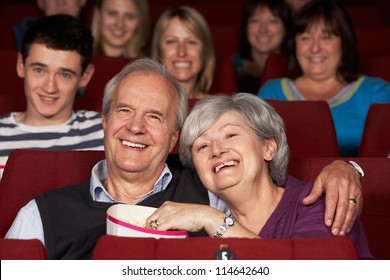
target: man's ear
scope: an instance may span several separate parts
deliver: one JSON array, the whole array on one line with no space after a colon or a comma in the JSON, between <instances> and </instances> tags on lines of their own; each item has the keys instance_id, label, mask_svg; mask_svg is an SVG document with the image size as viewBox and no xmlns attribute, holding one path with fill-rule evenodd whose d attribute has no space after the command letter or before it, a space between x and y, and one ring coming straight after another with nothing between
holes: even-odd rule
<instances>
[{"instance_id":1,"label":"man's ear","mask_svg":"<svg viewBox=\"0 0 390 280\"><path fill-rule=\"evenodd\" d=\"M269 161L271 161L273 158L275 154L277 149L277 145L275 140L274 139L270 139L265 141L264 142L264 160Z\"/></svg>"},{"instance_id":2,"label":"man's ear","mask_svg":"<svg viewBox=\"0 0 390 280\"><path fill-rule=\"evenodd\" d=\"M93 64L89 64L85 70L79 82L79 87L81 88L85 88L91 79L93 75L95 70L95 66Z\"/></svg>"},{"instance_id":3,"label":"man's ear","mask_svg":"<svg viewBox=\"0 0 390 280\"><path fill-rule=\"evenodd\" d=\"M169 152L173 152L172 151L175 147L178 142L180 137L180 133L178 129L177 131L173 133L171 143Z\"/></svg>"},{"instance_id":4,"label":"man's ear","mask_svg":"<svg viewBox=\"0 0 390 280\"><path fill-rule=\"evenodd\" d=\"M17 57L16 70L17 74L20 78L24 78L25 74L24 76L24 71L25 69L22 57L22 54L19 52L18 51Z\"/></svg>"},{"instance_id":5,"label":"man's ear","mask_svg":"<svg viewBox=\"0 0 390 280\"><path fill-rule=\"evenodd\" d=\"M104 130L106 126L106 122L107 120L105 115L104 112L101 114L102 118L101 116L102 120L102 126Z\"/></svg>"}]
</instances>

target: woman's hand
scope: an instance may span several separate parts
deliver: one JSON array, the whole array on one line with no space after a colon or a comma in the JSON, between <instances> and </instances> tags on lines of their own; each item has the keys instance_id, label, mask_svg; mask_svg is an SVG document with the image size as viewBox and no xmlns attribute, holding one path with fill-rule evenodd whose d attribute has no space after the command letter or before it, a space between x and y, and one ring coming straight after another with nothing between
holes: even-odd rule
<instances>
[{"instance_id":1,"label":"woman's hand","mask_svg":"<svg viewBox=\"0 0 390 280\"><path fill-rule=\"evenodd\" d=\"M307 205L314 203L325 191L326 193L326 206L324 218L326 226L332 226L332 231L333 235L344 235L350 231L358 215L362 212L363 202L362 188L360 180L360 175L350 164L341 160L337 160L323 168L323 169L317 178L311 192L302 202ZM355 199L357 203L355 203L349 199Z\"/></svg>"},{"instance_id":2,"label":"woman's hand","mask_svg":"<svg viewBox=\"0 0 390 280\"><path fill-rule=\"evenodd\" d=\"M161 230L184 230L192 232L197 232L203 229L212 237L220 225L221 222L226 215L222 212L209 206L196 204L182 203L178 203L167 201L148 218L146 222L146 227Z\"/></svg>"}]
</instances>

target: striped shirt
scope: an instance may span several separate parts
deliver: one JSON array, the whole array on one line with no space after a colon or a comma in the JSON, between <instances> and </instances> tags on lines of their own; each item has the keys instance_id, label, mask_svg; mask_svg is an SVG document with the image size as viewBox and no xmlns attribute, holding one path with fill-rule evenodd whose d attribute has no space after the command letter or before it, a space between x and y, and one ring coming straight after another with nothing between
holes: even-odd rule
<instances>
[{"instance_id":1,"label":"striped shirt","mask_svg":"<svg viewBox=\"0 0 390 280\"><path fill-rule=\"evenodd\" d=\"M54 150L103 150L103 130L101 122L101 117L100 113L92 111L80 110L74 112L69 120L61 124L50 126L32 126L19 123L15 120L15 116L19 113L10 113L0 118L0 165L5 163L10 153L15 149L31 149Z\"/></svg>"}]
</instances>

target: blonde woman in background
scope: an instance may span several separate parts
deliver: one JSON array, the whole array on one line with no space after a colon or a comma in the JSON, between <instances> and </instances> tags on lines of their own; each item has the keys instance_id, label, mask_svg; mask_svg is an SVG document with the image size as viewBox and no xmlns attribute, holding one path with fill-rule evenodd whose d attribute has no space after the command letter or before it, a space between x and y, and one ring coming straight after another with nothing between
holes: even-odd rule
<instances>
[{"instance_id":1,"label":"blonde woman in background","mask_svg":"<svg viewBox=\"0 0 390 280\"><path fill-rule=\"evenodd\" d=\"M128 57L132 58L144 56L144 49L149 33L149 11L147 1L143 0L97 0L93 16L91 29L94 39L94 54L110 56L111 57Z\"/></svg>"},{"instance_id":2,"label":"blonde woman in background","mask_svg":"<svg viewBox=\"0 0 390 280\"><path fill-rule=\"evenodd\" d=\"M207 96L210 88L212 84L215 67L215 56L213 43L211 33L208 25L204 17L196 9L186 6L181 6L169 9L162 13L157 22L154 31L152 43L152 58L161 61L176 80L185 88L188 98L193 99L201 99Z\"/></svg>"}]
</instances>

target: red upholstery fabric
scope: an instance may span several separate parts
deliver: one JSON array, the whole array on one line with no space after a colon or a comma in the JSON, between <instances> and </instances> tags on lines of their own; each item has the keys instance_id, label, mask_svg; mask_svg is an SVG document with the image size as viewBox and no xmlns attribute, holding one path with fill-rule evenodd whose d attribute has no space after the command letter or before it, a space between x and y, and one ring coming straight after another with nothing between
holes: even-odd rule
<instances>
[{"instance_id":1,"label":"red upholstery fabric","mask_svg":"<svg viewBox=\"0 0 390 280\"><path fill-rule=\"evenodd\" d=\"M263 259L272 260L286 260L297 259L301 260L350 259L358 259L356 250L351 240L345 237L292 240L260 239L225 238L221 239L204 237L181 239L165 239L131 238L105 235L98 241L93 254L93 259L137 259L178 260L211 260L216 259L216 253L221 249L226 249L231 251L234 255L234 259L239 260L259 260Z\"/></svg>"},{"instance_id":2,"label":"red upholstery fabric","mask_svg":"<svg viewBox=\"0 0 390 280\"><path fill-rule=\"evenodd\" d=\"M366 120L362 139L359 152L359 157L386 157L390 155L390 103L383 103L379 104L372 104L369 110Z\"/></svg>"},{"instance_id":3,"label":"red upholstery fabric","mask_svg":"<svg viewBox=\"0 0 390 280\"><path fill-rule=\"evenodd\" d=\"M291 101L265 100L273 106L278 114L282 117L286 127L287 140L290 148L291 157L335 157L339 156L336 134L333 121L328 104L324 101Z\"/></svg>"},{"instance_id":4,"label":"red upholstery fabric","mask_svg":"<svg viewBox=\"0 0 390 280\"><path fill-rule=\"evenodd\" d=\"M3 260L47 260L48 258L45 247L38 239L24 240L12 239L8 239L0 238L0 259Z\"/></svg>"},{"instance_id":5,"label":"red upholstery fabric","mask_svg":"<svg viewBox=\"0 0 390 280\"><path fill-rule=\"evenodd\" d=\"M389 82L390 82L390 50L389 48L388 55L373 55L364 57L361 61L363 73L369 76L382 78L383 79Z\"/></svg>"},{"instance_id":6,"label":"red upholstery fabric","mask_svg":"<svg viewBox=\"0 0 390 280\"><path fill-rule=\"evenodd\" d=\"M0 70L2 74L0 76L1 91L0 94L0 115L8 113L12 111L20 111L26 109L26 105L24 91L23 80L18 76L16 71L17 53L15 50L0 50Z\"/></svg>"},{"instance_id":7,"label":"red upholstery fabric","mask_svg":"<svg viewBox=\"0 0 390 280\"><path fill-rule=\"evenodd\" d=\"M7 20L1 19L0 20L0 38L2 38L2 41L0 45L0 49L3 50L15 50L15 42L14 37L12 31L12 27Z\"/></svg>"},{"instance_id":8,"label":"red upholstery fabric","mask_svg":"<svg viewBox=\"0 0 390 280\"><path fill-rule=\"evenodd\" d=\"M262 74L260 83L259 88L263 85L269 80L271 79L275 79L279 78L286 77L287 73L287 69L284 64L282 57L280 54L270 54L268 57L264 67L263 73Z\"/></svg>"},{"instance_id":9,"label":"red upholstery fabric","mask_svg":"<svg viewBox=\"0 0 390 280\"><path fill-rule=\"evenodd\" d=\"M95 67L95 71L83 94L80 96L76 96L74 108L81 109L92 110L100 112L102 111L102 101L104 93L104 89L108 81L121 71L125 65L134 60L133 59L121 57L120 58L114 57L109 57L101 55L95 55L93 58L92 63Z\"/></svg>"},{"instance_id":10,"label":"red upholstery fabric","mask_svg":"<svg viewBox=\"0 0 390 280\"><path fill-rule=\"evenodd\" d=\"M43 12L39 9L35 2L30 1L32 2L28 3L13 3L3 5L2 9L1 10L1 18L3 18L10 22L11 26L18 23L24 19L28 17L39 17L43 16Z\"/></svg>"},{"instance_id":11,"label":"red upholstery fabric","mask_svg":"<svg viewBox=\"0 0 390 280\"><path fill-rule=\"evenodd\" d=\"M218 94L231 95L237 92L238 89L236 80L236 76L234 66L230 55L223 56L217 56L217 64L213 82L209 92L211 94Z\"/></svg>"},{"instance_id":12,"label":"red upholstery fabric","mask_svg":"<svg viewBox=\"0 0 390 280\"><path fill-rule=\"evenodd\" d=\"M385 23L383 19L379 9L376 5L372 5L373 1L372 3L371 1L366 3L366 5L354 6L350 5L346 6L346 10L349 15L350 16L353 23L356 27L362 26L365 27L380 27L385 25Z\"/></svg>"},{"instance_id":13,"label":"red upholstery fabric","mask_svg":"<svg viewBox=\"0 0 390 280\"><path fill-rule=\"evenodd\" d=\"M390 26L385 26L383 27L357 27L356 30L357 44L358 54L363 58L367 56L371 56L390 55Z\"/></svg>"},{"instance_id":14,"label":"red upholstery fabric","mask_svg":"<svg viewBox=\"0 0 390 280\"><path fill-rule=\"evenodd\" d=\"M69 151L63 152L49 151L15 150L11 154L7 162L0 184L0 238L4 236L11 225L18 211L26 204L37 194L53 189L82 182L90 177L92 167L95 163L104 158L104 151Z\"/></svg>"},{"instance_id":15,"label":"red upholstery fabric","mask_svg":"<svg viewBox=\"0 0 390 280\"><path fill-rule=\"evenodd\" d=\"M390 171L390 158L352 158L365 170L365 175L362 180L362 184L364 201L364 205L361 217L368 239L370 250L373 255L376 259L390 259L390 243L388 242L390 234ZM306 181L317 177L324 166L335 160L331 158L291 158L288 168L288 174L289 174Z\"/></svg>"},{"instance_id":16,"label":"red upholstery fabric","mask_svg":"<svg viewBox=\"0 0 390 280\"><path fill-rule=\"evenodd\" d=\"M113 259L118 260L150 260L154 258L155 250L157 239L151 238L132 238L120 237L109 235L103 235L98 241L93 252L92 259L103 260Z\"/></svg>"}]
</instances>

